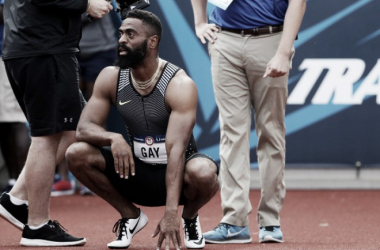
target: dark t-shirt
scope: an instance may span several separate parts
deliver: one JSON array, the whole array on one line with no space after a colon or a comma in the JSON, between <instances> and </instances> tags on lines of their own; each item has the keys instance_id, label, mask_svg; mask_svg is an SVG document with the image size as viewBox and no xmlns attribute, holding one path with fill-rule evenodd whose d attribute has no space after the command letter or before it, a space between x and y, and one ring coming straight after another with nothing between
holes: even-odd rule
<instances>
[{"instance_id":1,"label":"dark t-shirt","mask_svg":"<svg viewBox=\"0 0 380 250\"><path fill-rule=\"evenodd\" d=\"M87 7L87 0L5 0L4 7L4 25L3 60L9 59L50 54L69 53L78 51L78 45L81 38L81 13L85 12Z\"/></svg>"}]
</instances>

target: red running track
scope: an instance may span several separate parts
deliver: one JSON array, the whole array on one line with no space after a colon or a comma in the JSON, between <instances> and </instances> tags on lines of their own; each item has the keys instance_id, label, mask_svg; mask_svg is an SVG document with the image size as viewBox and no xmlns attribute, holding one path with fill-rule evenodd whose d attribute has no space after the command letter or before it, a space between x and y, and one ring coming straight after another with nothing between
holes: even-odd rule
<instances>
[{"instance_id":1,"label":"red running track","mask_svg":"<svg viewBox=\"0 0 380 250\"><path fill-rule=\"evenodd\" d=\"M247 249L251 250L258 249L270 250L274 249L289 250L360 250L380 250L380 190L362 191L347 190L343 191L296 191L290 190L287 194L281 216L281 224L284 235L285 243L279 244L275 243L259 244L255 209L250 216L250 226L253 242L249 244L206 244L204 249L211 250L243 250ZM97 196L86 196L75 195L63 197L55 197L51 199L51 218L59 221L73 236L87 237L87 244L82 247L46 247L40 248L30 247L26 248L19 245L21 237L21 232L0 217L0 249L8 250L17 249L41 249L45 250L56 249L70 250L74 249L79 250L108 249L106 244L115 238L111 228L120 217L115 210ZM134 237L130 249L147 250L156 248L157 238L150 238L164 211L164 207L156 208L141 207L149 219L148 225ZM219 192L199 213L203 232L207 231L215 227L221 218L220 197ZM259 199L260 192L253 189L250 193L251 205L256 209Z\"/></svg>"}]
</instances>

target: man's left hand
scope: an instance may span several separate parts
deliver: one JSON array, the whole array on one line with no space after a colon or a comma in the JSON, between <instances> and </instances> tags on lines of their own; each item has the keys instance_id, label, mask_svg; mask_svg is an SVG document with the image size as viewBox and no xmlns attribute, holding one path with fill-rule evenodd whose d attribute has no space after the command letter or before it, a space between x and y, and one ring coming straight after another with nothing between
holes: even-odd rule
<instances>
[{"instance_id":1,"label":"man's left hand","mask_svg":"<svg viewBox=\"0 0 380 250\"><path fill-rule=\"evenodd\" d=\"M172 241L174 246L177 250L179 250L181 245L181 239L179 229L179 221L177 213L172 212L174 213L166 213L157 226L156 230L152 236L153 237L157 236L159 233L159 236L156 249L160 250L163 242L165 239L165 249L168 250L170 249L170 241Z\"/></svg>"}]
</instances>

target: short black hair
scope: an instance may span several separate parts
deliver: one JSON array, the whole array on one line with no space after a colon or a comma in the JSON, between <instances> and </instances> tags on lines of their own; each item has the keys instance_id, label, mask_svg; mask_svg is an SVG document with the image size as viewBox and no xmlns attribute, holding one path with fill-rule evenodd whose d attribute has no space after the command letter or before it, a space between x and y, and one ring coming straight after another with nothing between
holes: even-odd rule
<instances>
[{"instance_id":1,"label":"short black hair","mask_svg":"<svg viewBox=\"0 0 380 250\"><path fill-rule=\"evenodd\" d=\"M134 18L138 19L142 21L142 24L146 26L150 36L157 35L158 37L158 43L159 45L161 39L162 33L162 25L160 20L156 15L151 12L143 10L138 9L134 9L134 10L129 11L126 18Z\"/></svg>"}]
</instances>

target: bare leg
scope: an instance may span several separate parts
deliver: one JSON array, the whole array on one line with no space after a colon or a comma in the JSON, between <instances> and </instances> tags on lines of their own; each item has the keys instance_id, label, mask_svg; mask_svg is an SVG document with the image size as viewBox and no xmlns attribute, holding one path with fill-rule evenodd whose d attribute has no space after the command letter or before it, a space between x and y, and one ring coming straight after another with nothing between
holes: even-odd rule
<instances>
[{"instance_id":1,"label":"bare leg","mask_svg":"<svg viewBox=\"0 0 380 250\"><path fill-rule=\"evenodd\" d=\"M76 132L74 131L64 131L62 135L61 139L58 146L56 157L56 162L59 163L63 160L63 158L65 155L66 151L71 144L75 142L76 142Z\"/></svg>"},{"instance_id":2,"label":"bare leg","mask_svg":"<svg viewBox=\"0 0 380 250\"><path fill-rule=\"evenodd\" d=\"M182 218L191 219L195 218L198 213L198 210L208 202L215 194L219 188L219 184L217 174L217 166L213 162L208 159L199 157L191 160L186 164L184 180L184 193L188 201L183 210Z\"/></svg>"},{"instance_id":3,"label":"bare leg","mask_svg":"<svg viewBox=\"0 0 380 250\"><path fill-rule=\"evenodd\" d=\"M61 133L49 136L32 137L32 141L23 173L10 193L16 197L21 199L23 198L17 196L17 188L27 190L27 198L29 202L28 215L28 225L33 226L37 226L49 220L49 213L50 195L56 163L56 157L58 145L62 134ZM25 186L16 184L23 184L24 182Z\"/></svg>"},{"instance_id":4,"label":"bare leg","mask_svg":"<svg viewBox=\"0 0 380 250\"><path fill-rule=\"evenodd\" d=\"M42 137L32 138L32 143L29 151L29 155L25 167L25 182L28 193L29 208L28 221L28 226L37 226L49 220L49 212L50 196L53 178L55 170L57 145L58 140L57 136L48 136L46 137Z\"/></svg>"},{"instance_id":5,"label":"bare leg","mask_svg":"<svg viewBox=\"0 0 380 250\"><path fill-rule=\"evenodd\" d=\"M19 199L27 201L28 199L28 195L25 182L25 167L24 167L15 184L12 189L9 193L13 196Z\"/></svg>"},{"instance_id":6,"label":"bare leg","mask_svg":"<svg viewBox=\"0 0 380 250\"><path fill-rule=\"evenodd\" d=\"M50 195L54 176L55 168L60 159L62 159L66 148L73 142L75 131L68 131L53 135L37 137L33 137L24 169L21 174L10 194L20 199L28 200L29 204L28 213L28 226L37 226L49 220L50 204ZM63 138L62 135L67 136L67 138Z\"/></svg>"},{"instance_id":7,"label":"bare leg","mask_svg":"<svg viewBox=\"0 0 380 250\"><path fill-rule=\"evenodd\" d=\"M66 158L69 168L69 169L78 180L96 194L106 201L118 211L122 218L135 218L139 215L139 211L135 205L129 201L118 192L103 173L106 167L105 160L99 149L85 143L79 142L81 143L76 143L69 147L66 153Z\"/></svg>"},{"instance_id":8,"label":"bare leg","mask_svg":"<svg viewBox=\"0 0 380 250\"><path fill-rule=\"evenodd\" d=\"M43 164L47 163L48 165L55 164L53 168L53 177L49 180L49 184L53 182L54 178L54 174L56 165L63 159L67 147L75 141L75 131L65 131L58 134L49 136L37 137L32 137L32 143L34 147L33 151L35 155L30 155L31 148L30 146L27 161L30 157L30 161L35 161L31 164L40 164L39 161ZM25 171L25 166L10 193L14 196L22 200L29 200L28 195L28 191L26 186ZM47 146L47 150L45 153L43 148L41 151L41 157L39 157L39 150L37 145L42 146L43 143L47 143L46 148ZM53 157L51 162L47 162L47 156L51 160L50 156ZM33 179L41 181L41 178ZM54 155L48 155L48 151L49 152ZM36 160L32 160L32 158L37 158ZM50 151L54 148L54 152ZM40 168L44 169L44 165ZM46 175L51 170L49 169ZM40 142L41 140L45 142ZM50 191L51 193L51 186Z\"/></svg>"},{"instance_id":9,"label":"bare leg","mask_svg":"<svg viewBox=\"0 0 380 250\"><path fill-rule=\"evenodd\" d=\"M58 163L57 168L57 172L60 176L64 180L68 181L69 179L69 170L65 159L62 160L62 161Z\"/></svg>"}]
</instances>

